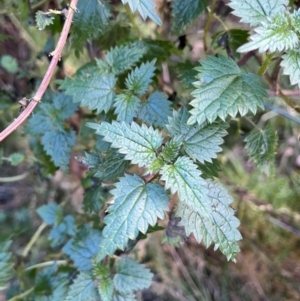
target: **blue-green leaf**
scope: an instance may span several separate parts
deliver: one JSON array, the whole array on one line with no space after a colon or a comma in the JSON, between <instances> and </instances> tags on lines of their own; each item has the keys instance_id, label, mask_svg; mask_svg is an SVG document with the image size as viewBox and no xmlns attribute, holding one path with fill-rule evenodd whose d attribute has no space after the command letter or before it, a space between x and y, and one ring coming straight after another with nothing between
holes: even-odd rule
<instances>
[{"instance_id":1,"label":"blue-green leaf","mask_svg":"<svg viewBox=\"0 0 300 301\"><path fill-rule=\"evenodd\" d=\"M124 71L129 69L137 63L143 56L147 51L147 47L143 45L139 45L139 47L137 47L136 43L128 43L123 45L112 48L106 53L105 61L100 60L96 60L97 64L100 69L117 75L123 73Z\"/></svg>"},{"instance_id":2,"label":"blue-green leaf","mask_svg":"<svg viewBox=\"0 0 300 301\"><path fill-rule=\"evenodd\" d=\"M153 1L154 0L122 0L122 1L124 5L128 3L133 13L134 12L137 10L138 10L144 20L148 17L152 19L156 24L161 25L162 25L162 23L160 19L156 13L155 12L155 7Z\"/></svg>"},{"instance_id":3,"label":"blue-green leaf","mask_svg":"<svg viewBox=\"0 0 300 301\"><path fill-rule=\"evenodd\" d=\"M161 127L163 128L166 127L166 121L169 115L170 116L171 116L171 112L170 105L171 107L171 102L167 100L165 94L156 91L150 95L146 101L142 103L140 110L138 113L138 118L146 122L150 125Z\"/></svg>"},{"instance_id":4,"label":"blue-green leaf","mask_svg":"<svg viewBox=\"0 0 300 301\"><path fill-rule=\"evenodd\" d=\"M179 33L188 25L194 20L201 14L204 12L207 5L206 0L174 0L172 3L173 11L172 30L177 33Z\"/></svg>"},{"instance_id":5,"label":"blue-green leaf","mask_svg":"<svg viewBox=\"0 0 300 301\"><path fill-rule=\"evenodd\" d=\"M133 164L137 164L140 166L149 166L156 157L156 150L162 145L163 138L159 132L155 130L151 127L149 128L145 125L140 126L134 122L130 125L124 122L119 123L114 121L112 124L105 122L100 123L102 124L88 123L86 125L96 130L96 134L104 136L104 140L111 143L111 147L118 148L120 153L125 154L125 159L131 160Z\"/></svg>"},{"instance_id":6,"label":"blue-green leaf","mask_svg":"<svg viewBox=\"0 0 300 301\"><path fill-rule=\"evenodd\" d=\"M165 183L166 188L171 190L172 194L174 194L177 192L181 201L185 203L195 211L200 212L206 216L210 216L211 212L211 205L210 200L208 196L208 191L207 186L205 181L200 177L201 173L197 168L197 166L187 157L179 157L174 164L166 165L160 170L161 178Z\"/></svg>"},{"instance_id":7,"label":"blue-green leaf","mask_svg":"<svg viewBox=\"0 0 300 301\"><path fill-rule=\"evenodd\" d=\"M64 300L65 301L95 301L97 298L96 289L94 286L94 281L90 275L84 272L81 272L70 287L67 296Z\"/></svg>"},{"instance_id":8,"label":"blue-green leaf","mask_svg":"<svg viewBox=\"0 0 300 301\"><path fill-rule=\"evenodd\" d=\"M116 273L113 279L116 290L125 294L129 294L134 291L143 289L148 288L151 284L153 275L145 266L130 258L125 257L120 259L117 263L116 268Z\"/></svg>"},{"instance_id":9,"label":"blue-green leaf","mask_svg":"<svg viewBox=\"0 0 300 301\"><path fill-rule=\"evenodd\" d=\"M277 134L275 130L270 123L262 130L255 130L257 129L252 130L245 140L246 144L246 149L249 156L261 170L267 174L269 174L273 165L275 161L275 156L277 145L278 138Z\"/></svg>"},{"instance_id":10,"label":"blue-green leaf","mask_svg":"<svg viewBox=\"0 0 300 301\"><path fill-rule=\"evenodd\" d=\"M241 22L248 23L253 26L259 24L263 21L267 21L268 18L285 9L285 7L289 4L289 0L246 0L242 1L238 0L233 0L228 4L233 10L233 14L241 18Z\"/></svg>"},{"instance_id":11,"label":"blue-green leaf","mask_svg":"<svg viewBox=\"0 0 300 301\"><path fill-rule=\"evenodd\" d=\"M80 102L80 106L84 107L85 106L92 110L96 110L98 114L103 111L106 113L111 109L115 95L114 88L116 83L116 79L114 74L108 73L100 73L100 71L91 73L85 72L82 71L71 79L66 79L60 87L62 89L66 89L65 94L73 96L73 102Z\"/></svg>"},{"instance_id":12,"label":"blue-green leaf","mask_svg":"<svg viewBox=\"0 0 300 301\"><path fill-rule=\"evenodd\" d=\"M54 131L49 131L45 133L42 137L42 143L45 151L52 159L55 165L63 169L64 171L68 169L72 148L76 143L76 135L74 131L66 132L67 131L52 130Z\"/></svg>"},{"instance_id":13,"label":"blue-green leaf","mask_svg":"<svg viewBox=\"0 0 300 301\"><path fill-rule=\"evenodd\" d=\"M226 58L222 56L216 57L210 56L205 60L201 61L201 67L197 67L198 74L197 79L200 80L194 83L196 88L191 95L195 97L190 104L194 107L190 112L192 116L189 118L188 123L193 124L197 121L200 125L207 120L210 124L218 118L218 117L225 121L228 115L235 117L238 112L243 116L248 113L249 110L255 114L258 107L264 108L263 103L263 99L268 97L266 84L262 82L260 77L251 73L242 73L240 69L234 61L230 58Z\"/></svg>"},{"instance_id":14,"label":"blue-green leaf","mask_svg":"<svg viewBox=\"0 0 300 301\"><path fill-rule=\"evenodd\" d=\"M78 108L78 104L72 102L72 97L65 95L62 93L57 93L53 99L53 105L54 107L57 112L57 118L60 120L64 120L72 116Z\"/></svg>"},{"instance_id":15,"label":"blue-green leaf","mask_svg":"<svg viewBox=\"0 0 300 301\"><path fill-rule=\"evenodd\" d=\"M113 292L114 288L113 282L111 278L105 278L101 280L98 286L98 291L101 298L101 301L112 301L113 296Z\"/></svg>"},{"instance_id":16,"label":"blue-green leaf","mask_svg":"<svg viewBox=\"0 0 300 301\"><path fill-rule=\"evenodd\" d=\"M0 243L0 291L6 289L6 283L12 278L13 274L13 268L14 264L10 261L12 255L8 250L12 242L13 241L5 241Z\"/></svg>"},{"instance_id":17,"label":"blue-green leaf","mask_svg":"<svg viewBox=\"0 0 300 301\"><path fill-rule=\"evenodd\" d=\"M280 64L281 67L283 67L283 74L287 75L290 77L290 81L292 85L293 85L297 84L300 88L300 54L299 50L289 50L283 55L282 56L282 60Z\"/></svg>"},{"instance_id":18,"label":"blue-green leaf","mask_svg":"<svg viewBox=\"0 0 300 301\"><path fill-rule=\"evenodd\" d=\"M61 218L62 214L62 207L57 205L57 204L52 202L52 203L47 204L42 206L37 209L37 212L46 224L50 225L54 225L57 221L57 220Z\"/></svg>"},{"instance_id":19,"label":"blue-green leaf","mask_svg":"<svg viewBox=\"0 0 300 301\"><path fill-rule=\"evenodd\" d=\"M65 254L69 255L72 260L73 260L75 265L80 271L84 271L92 269L92 258L98 254L99 250L99 245L102 238L101 232L97 230L93 229L86 229L86 235L81 238L83 239L73 238L64 246L62 250Z\"/></svg>"},{"instance_id":20,"label":"blue-green leaf","mask_svg":"<svg viewBox=\"0 0 300 301\"><path fill-rule=\"evenodd\" d=\"M138 96L143 94L147 91L150 84L154 75L155 68L155 64L156 60L155 59L150 62L144 63L143 63L138 67L133 70L128 76L125 81L125 82L127 89L131 91Z\"/></svg>"},{"instance_id":21,"label":"blue-green leaf","mask_svg":"<svg viewBox=\"0 0 300 301\"><path fill-rule=\"evenodd\" d=\"M184 135L188 132L191 127L188 124L187 126L187 122L189 115L189 114L188 110L184 107L179 111L177 111L173 110L173 116L168 118L168 123L166 126L168 131L171 135L173 137L179 135Z\"/></svg>"},{"instance_id":22,"label":"blue-green leaf","mask_svg":"<svg viewBox=\"0 0 300 301\"><path fill-rule=\"evenodd\" d=\"M127 245L129 239L133 240L138 236L139 232L146 233L149 225L155 226L158 218L164 218L164 211L168 211L168 204L169 198L162 186L158 184L152 183L145 184L145 183L141 178L136 175L125 175L125 177L120 178L119 182L115 184L116 188L110 192L114 195L114 203L108 208L109 214L105 217L104 221L106 225L102 234L104 238L100 244L101 251L96 258L101 259L106 255L113 255L113 254L117 248L124 249Z\"/></svg>"},{"instance_id":23,"label":"blue-green leaf","mask_svg":"<svg viewBox=\"0 0 300 301\"><path fill-rule=\"evenodd\" d=\"M207 186L208 192L207 196L209 197L212 208L210 216L204 216L201 212L197 212L186 203L179 200L177 213L175 214L181 218L180 225L184 225L187 236L192 232L199 243L203 240L203 241L207 248L213 241L215 245L214 248L215 250L219 248L222 253L226 256L228 260L233 260L239 250L238 241L242 238L240 233L236 228L240 225L239 220L234 215L234 211L230 206L233 200L221 184L207 180L206 184Z\"/></svg>"},{"instance_id":24,"label":"blue-green leaf","mask_svg":"<svg viewBox=\"0 0 300 301\"><path fill-rule=\"evenodd\" d=\"M136 117L141 105L141 102L139 98L134 95L130 94L120 94L116 96L114 105L115 109L115 113L117 113L117 120L120 121L124 121L129 123L134 119L132 118Z\"/></svg>"}]
</instances>

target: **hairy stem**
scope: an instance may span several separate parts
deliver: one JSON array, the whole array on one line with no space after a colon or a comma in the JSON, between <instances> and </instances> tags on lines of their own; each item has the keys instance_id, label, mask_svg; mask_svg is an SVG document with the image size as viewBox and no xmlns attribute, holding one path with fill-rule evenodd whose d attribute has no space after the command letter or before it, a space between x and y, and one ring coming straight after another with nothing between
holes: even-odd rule
<instances>
[{"instance_id":1,"label":"hairy stem","mask_svg":"<svg viewBox=\"0 0 300 301\"><path fill-rule=\"evenodd\" d=\"M34 287L31 288L21 294L18 295L13 297L14 298L12 298L6 301L10 301L23 300L23 298L30 294L32 291L33 293Z\"/></svg>"},{"instance_id":2,"label":"hairy stem","mask_svg":"<svg viewBox=\"0 0 300 301\"><path fill-rule=\"evenodd\" d=\"M30 115L39 102L42 98L49 84L55 70L57 64L61 57L62 51L67 39L70 28L75 10L73 9L76 7L78 0L72 0L70 6L66 20L58 42L55 50L50 54L53 56L46 73L36 93L33 98L34 101L31 101L23 112L19 116L19 117L12 122L9 126L0 133L0 142L2 141L22 124Z\"/></svg>"},{"instance_id":3,"label":"hairy stem","mask_svg":"<svg viewBox=\"0 0 300 301\"><path fill-rule=\"evenodd\" d=\"M214 12L216 4L216 0L212 0L211 8L208 8L208 12L209 12L207 21L206 22L204 29L203 40L203 45L205 53L207 53L208 48L207 43L207 36L210 28L211 22L214 16Z\"/></svg>"}]
</instances>

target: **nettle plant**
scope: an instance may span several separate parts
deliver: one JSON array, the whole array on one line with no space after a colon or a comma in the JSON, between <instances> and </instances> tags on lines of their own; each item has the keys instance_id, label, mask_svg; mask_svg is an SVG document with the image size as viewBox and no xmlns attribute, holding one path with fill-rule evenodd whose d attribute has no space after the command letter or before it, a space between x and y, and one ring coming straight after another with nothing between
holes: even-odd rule
<instances>
[{"instance_id":1,"label":"nettle plant","mask_svg":"<svg viewBox=\"0 0 300 301\"><path fill-rule=\"evenodd\" d=\"M25 292L29 299L47 300L135 300L135 291L150 287L153 274L150 270L125 254L131 251L139 239L143 239L149 233L163 229L157 222L167 217L167 212L172 211L183 227L187 236L192 233L197 241L220 250L228 259L234 261L239 249L238 241L242 238L238 230L239 222L230 205L233 200L226 188L217 178L219 165L217 158L231 119L257 113L258 108L264 109L264 103L268 98L267 89L274 84L267 71L276 63L283 67L283 73L289 75L291 83L300 85L300 62L299 44L300 14L299 10L292 11L287 0L233 0L228 4L233 10L233 14L241 18L241 22L249 23L254 32L247 42L248 31L240 29L228 29L215 12L216 0L209 7L204 39L213 17L225 28L213 36L212 42L224 48L228 55L208 55L195 66L181 57L181 52L168 40L143 38L132 12L138 11L143 19L149 18L159 26L164 25L155 11L153 0L122 0L130 16L130 22L119 5L116 11L114 6L103 0L91 0L87 6L86 1L80 0L75 10L70 39L74 50L79 56L87 39L91 45L97 42L106 50L104 58L99 57L82 67L70 78L55 81L59 84L59 92L48 91L27 123L26 130L31 137L32 148L38 158L49 165L46 170L50 172L57 167L67 171L72 149L76 145L86 145L86 153L77 160L89 168L87 177L83 182L85 189L82 214L63 216L63 206L52 202L36 210L45 223L52 227L49 237L52 247L62 247L62 251L72 260L71 271L77 271L70 286L70 272L61 269L60 261L37 273L33 287ZM269 122L263 129L256 126L246 137L246 148L251 159L265 172L271 172L277 141L276 131ZM173 19L172 32L179 34L194 20L204 12L207 5L203 0L173 0L171 4ZM177 71L176 83L181 82L181 89L192 96L188 100L178 97L172 102L161 89L160 78L163 71L161 65L166 62ZM13 265L10 260L11 255L8 250L10 242L6 242L0 246L0 287L5 289L5 284L12 276ZM244 71L240 68L257 50L262 53L261 67L256 74ZM77 134L66 121L78 110L78 106L82 107L82 128ZM37 12L36 20L40 29L50 24L56 11ZM46 281L48 286L47 294L37 289ZM28 268L33 269L48 265L42 263ZM177 64L169 59L172 55L177 57ZM176 196L176 202L170 200L170 195ZM247 54L242 58L236 51ZM170 236L167 241L175 241Z\"/></svg>"}]
</instances>

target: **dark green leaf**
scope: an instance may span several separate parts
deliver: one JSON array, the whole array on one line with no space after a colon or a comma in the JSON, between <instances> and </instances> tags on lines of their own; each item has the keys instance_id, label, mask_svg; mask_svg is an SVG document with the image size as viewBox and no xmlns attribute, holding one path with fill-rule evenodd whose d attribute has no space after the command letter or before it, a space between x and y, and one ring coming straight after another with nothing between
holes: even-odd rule
<instances>
[{"instance_id":1,"label":"dark green leaf","mask_svg":"<svg viewBox=\"0 0 300 301\"><path fill-rule=\"evenodd\" d=\"M194 89L194 85L193 84L196 80L197 71L193 68L196 67L189 61L185 61L187 62L177 64L176 67L176 69L180 78L182 83L187 86L188 89Z\"/></svg>"},{"instance_id":2,"label":"dark green leaf","mask_svg":"<svg viewBox=\"0 0 300 301\"><path fill-rule=\"evenodd\" d=\"M203 13L207 5L205 0L175 0L172 2L173 12L172 29L174 33L179 33L188 25L194 20L201 14Z\"/></svg>"},{"instance_id":3,"label":"dark green leaf","mask_svg":"<svg viewBox=\"0 0 300 301\"><path fill-rule=\"evenodd\" d=\"M0 291L6 289L6 283L12 278L13 274L13 268L14 264L11 261L11 255L12 255L8 250L12 242L13 241L5 241L0 243Z\"/></svg>"}]
</instances>

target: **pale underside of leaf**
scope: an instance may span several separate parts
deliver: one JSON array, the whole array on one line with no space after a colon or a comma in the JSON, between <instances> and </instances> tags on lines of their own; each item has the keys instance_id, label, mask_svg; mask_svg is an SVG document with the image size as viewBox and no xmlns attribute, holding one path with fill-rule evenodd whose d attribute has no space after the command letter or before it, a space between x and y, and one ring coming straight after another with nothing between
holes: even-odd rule
<instances>
[{"instance_id":1,"label":"pale underside of leaf","mask_svg":"<svg viewBox=\"0 0 300 301\"><path fill-rule=\"evenodd\" d=\"M238 0L233 0L228 4L233 10L233 14L241 18L241 22L248 23L252 26L260 24L259 23L268 19L266 18L274 15L284 9L289 4L288 0L242 0L244 1Z\"/></svg>"}]
</instances>

